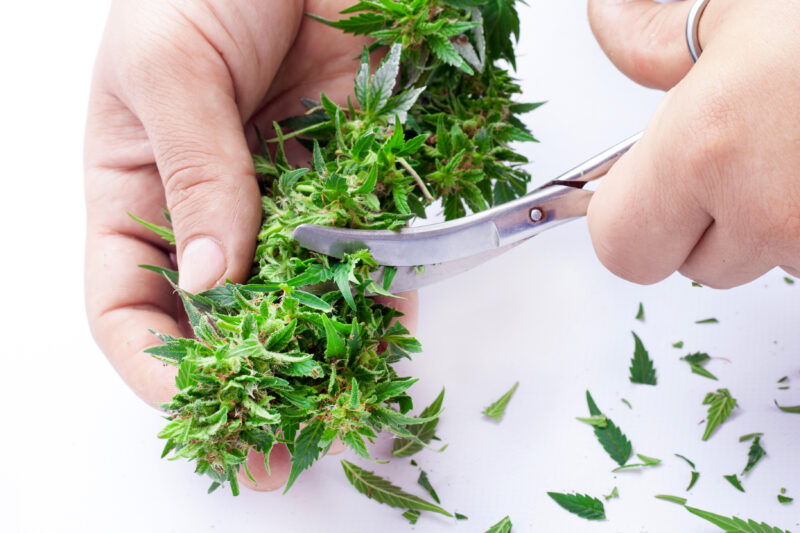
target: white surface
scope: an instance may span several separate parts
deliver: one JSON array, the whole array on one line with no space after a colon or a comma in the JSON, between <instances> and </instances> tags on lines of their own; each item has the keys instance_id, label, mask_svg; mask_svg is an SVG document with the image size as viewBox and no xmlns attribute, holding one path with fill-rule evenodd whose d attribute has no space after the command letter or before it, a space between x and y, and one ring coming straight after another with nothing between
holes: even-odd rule
<instances>
[{"instance_id":1,"label":"white surface","mask_svg":"<svg viewBox=\"0 0 800 533\"><path fill-rule=\"evenodd\" d=\"M419 337L427 350L401 369L423 379L411 390L421 407L445 384L447 407L438 432L450 446L442 455L423 451L416 459L425 467L445 506L468 515L471 520L460 523L425 514L413 530L479 532L509 513L518 532L712 532L716 529L673 505L653 499L655 493L685 494L690 469L671 454L679 452L696 461L702 476L689 497L692 504L728 515L735 512L798 530L800 502L780 507L775 498L781 486L800 501L800 416L777 412L771 400L800 404L800 284L786 287L777 271L744 288L723 292L693 288L679 276L653 287L637 287L611 277L594 258L584 223L577 222L538 238L472 273L423 291ZM108 3L45 2L5 2L0 24L3 73L0 138L4 169L0 211L3 238L2 371L4 481L0 490L0 529L7 531L113 531L117 532L252 531L402 532L412 530L398 511L364 498L348 485L334 456L302 476L289 495L249 493L235 499L222 491L206 497L207 481L192 474L190 465L159 460L161 443L154 437L163 421L126 389L89 338L81 306L83 218L81 175L82 131L91 64ZM519 75L525 79L526 99L551 101L528 118L542 144L529 148L537 183L642 128L660 95L637 87L616 72L593 42L585 18L583 2L534 1L524 11ZM600 407L624 429L638 452L664 459L664 466L649 471L612 475L612 464L587 427L573 419L586 414L584 390L591 389ZM589 523L564 512L544 492L578 490L598 496L618 486L622 497L607 504L608 522ZM728 387L741 403L735 417L705 443L701 442L704 394L718 386ZM747 445L737 443L738 435L762 430L768 457L745 479L746 494L737 493L721 477L744 467ZM640 334L658 367L658 387L630 385L626 370L632 351L631 328ZM682 339L688 348L731 360L709 364L720 384L692 375L671 344ZM522 383L500 425L483 420L479 412L518 379ZM418 494L415 471L405 460L371 467ZM633 320L639 300L644 302L648 321L643 325ZM791 391L777 391L776 379L791 375ZM718 316L720 325L694 325L694 319ZM631 400L633 411L621 404L621 396Z\"/></svg>"}]
</instances>

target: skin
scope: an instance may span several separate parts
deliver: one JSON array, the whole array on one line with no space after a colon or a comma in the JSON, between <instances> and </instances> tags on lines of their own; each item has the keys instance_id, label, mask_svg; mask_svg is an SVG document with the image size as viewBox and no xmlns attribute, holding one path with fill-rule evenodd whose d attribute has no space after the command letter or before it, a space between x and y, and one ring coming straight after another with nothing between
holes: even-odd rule
<instances>
[{"instance_id":1,"label":"skin","mask_svg":"<svg viewBox=\"0 0 800 533\"><path fill-rule=\"evenodd\" d=\"M174 371L141 351L157 342L148 329L179 336L182 330L176 297L164 281L136 265L179 266L182 288L195 293L226 279L243 282L250 269L261 212L251 158L253 123L266 130L273 121L302 112L299 97L315 97L322 91L342 104L350 92L362 41L305 19L303 11L334 19L349 0L261 0L257 2L214 0L118 0L113 4L97 60L88 113L85 159L87 216L86 299L91 329L98 343L127 384L149 404L167 401L174 392ZM614 274L638 283L654 283L677 271L707 286L724 288L746 283L778 265L800 276L800 189L795 184L800 152L800 6L791 0L712 0L702 20L700 40L705 52L693 67L684 40L683 28L691 1L661 4L649 0L589 0L590 25L604 50L621 71L642 85L669 90L639 142L602 181L589 206L588 225L598 257ZM267 475L261 458L254 454L248 460L256 482L243 479L244 486L268 491L282 486L288 474L288 451L276 448L271 458L272 477ZM160 224L164 205L170 210L178 246L171 248L126 216L126 211ZM416 323L416 294L401 302L410 330ZM301 163L307 155L296 149L293 160Z\"/></svg>"},{"instance_id":2,"label":"skin","mask_svg":"<svg viewBox=\"0 0 800 533\"><path fill-rule=\"evenodd\" d=\"M596 38L616 66L636 82L668 91L648 125L641 141L613 167L602 181L589 206L588 223L596 253L603 264L614 274L638 283L655 283L677 271L701 284L717 288L729 288L752 281L778 265L793 275L800 275L800 189L797 185L797 170L800 163L800 24L800 2L777 0L765 4L756 0L711 0L700 22L700 42L704 52L693 67L684 38L684 24L693 1L658 3L648 0L589 0L589 19Z\"/></svg>"},{"instance_id":3,"label":"skin","mask_svg":"<svg viewBox=\"0 0 800 533\"><path fill-rule=\"evenodd\" d=\"M300 97L317 98L322 91L343 105L351 92L364 40L348 36L302 16L305 11L331 19L351 3L346 0L261 0L257 2L218 0L118 0L113 3L97 59L91 91L85 147L86 202L87 206L86 299L90 328L101 349L134 392L150 405L170 400L175 391L175 368L158 362L142 350L159 343L149 330L175 335L187 334L174 293L162 278L136 266L144 263L179 269L181 288L197 293L227 279L242 282L248 277L261 218L260 198L250 154L255 145L253 124L267 132L273 121L304 113ZM284 485L289 471L289 454L285 448L275 448L270 460L272 476L266 474L262 457L253 453L248 461L256 483L242 476L242 484L257 490L274 490ZM165 205L171 215L177 243L173 248L126 216L128 212L162 225ZM398 304L407 315L403 319L409 329L416 326L417 301L415 292ZM296 144L288 156L296 163L306 162L307 154Z\"/></svg>"}]
</instances>

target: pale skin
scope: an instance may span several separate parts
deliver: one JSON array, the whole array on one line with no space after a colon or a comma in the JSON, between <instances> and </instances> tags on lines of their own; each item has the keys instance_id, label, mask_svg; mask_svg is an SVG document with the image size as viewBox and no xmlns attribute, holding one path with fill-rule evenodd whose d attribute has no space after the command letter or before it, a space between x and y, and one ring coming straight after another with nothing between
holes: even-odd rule
<instances>
[{"instance_id":1,"label":"pale skin","mask_svg":"<svg viewBox=\"0 0 800 533\"><path fill-rule=\"evenodd\" d=\"M182 287L195 293L228 279L244 282L250 270L262 210L251 159L254 123L266 130L272 122L304 111L299 97L317 97L322 91L343 104L350 93L363 40L345 35L303 17L305 11L333 19L351 0L171 0L118 0L113 4L95 68L88 115L85 158L87 212L86 299L91 329L101 349L134 392L151 405L169 400L174 392L174 370L142 352L157 342L148 330L181 335L177 300L165 281L137 265L179 266ZM800 275L800 190L795 183L800 157L800 5L790 0L712 0L701 22L702 59L693 67L682 34L690 2L660 4L647 0L589 0L590 23L602 47L624 74L645 85L669 90L640 141L603 179L589 207L588 224L599 260L615 274L638 283L654 283L677 271L705 285L722 288L747 283L777 265ZM257 482L242 478L245 487L271 491L286 483L289 456L285 448L276 448L270 460L272 475L267 475L262 459L253 453L247 462ZM127 212L160 224L164 206L171 212L177 245L172 248L129 218ZM398 302L410 330L416 326L416 293ZM292 159L301 164L307 155L295 148Z\"/></svg>"}]
</instances>

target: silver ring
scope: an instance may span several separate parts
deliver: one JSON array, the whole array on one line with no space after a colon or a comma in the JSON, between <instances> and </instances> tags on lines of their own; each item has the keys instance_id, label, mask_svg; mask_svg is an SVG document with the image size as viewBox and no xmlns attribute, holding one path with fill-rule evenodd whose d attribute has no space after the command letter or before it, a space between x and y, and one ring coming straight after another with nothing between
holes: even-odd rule
<instances>
[{"instance_id":1,"label":"silver ring","mask_svg":"<svg viewBox=\"0 0 800 533\"><path fill-rule=\"evenodd\" d=\"M693 62L697 61L702 51L699 41L699 25L702 15L710 0L696 0L689 13L686 25L686 38L688 46Z\"/></svg>"}]
</instances>

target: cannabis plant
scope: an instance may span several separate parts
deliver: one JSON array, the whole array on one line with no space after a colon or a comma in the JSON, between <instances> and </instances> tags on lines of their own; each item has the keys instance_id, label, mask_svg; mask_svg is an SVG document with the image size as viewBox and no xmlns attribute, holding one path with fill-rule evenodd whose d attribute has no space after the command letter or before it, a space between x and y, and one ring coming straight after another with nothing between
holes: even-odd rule
<instances>
[{"instance_id":1,"label":"cannabis plant","mask_svg":"<svg viewBox=\"0 0 800 533\"><path fill-rule=\"evenodd\" d=\"M512 101L521 90L503 64L514 65L513 40L520 32L514 0L366 0L344 11L346 19L320 22L373 39L372 49L384 46L388 53L373 75L365 48L354 84L354 100L341 107L323 95L305 101L309 112L276 125L253 159L262 192L263 218L251 279L244 285L229 283L197 295L179 291L195 336L189 339L160 335L163 344L149 350L155 357L178 367L177 394L164 406L169 422L159 435L166 443L163 455L195 461L197 473L212 477L212 490L228 481L234 494L238 493L237 476L252 449L268 457L275 443L285 443L293 459L286 489L338 439L360 456L370 458L366 443L385 430L420 447L428 444L409 429L438 418L438 411L409 417L412 401L406 391L418 380L398 375L391 364L420 350L420 345L396 319L400 313L369 298L366 294L387 294L393 269L385 269L383 278L372 279L378 267L366 249L335 259L302 249L291 237L294 228L305 223L351 228L397 230L414 217L425 217L425 208L442 199L446 219L453 219L523 195L530 176L519 166L527 161L510 143L535 140L517 116L537 106ZM311 151L309 168L295 168L287 161L283 143L294 137Z\"/></svg>"}]
</instances>

